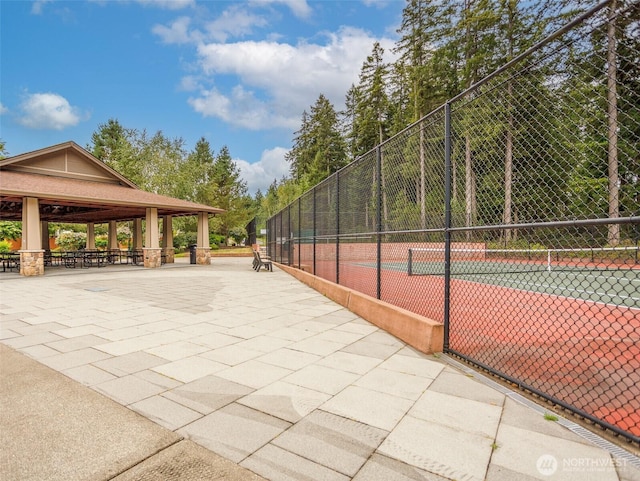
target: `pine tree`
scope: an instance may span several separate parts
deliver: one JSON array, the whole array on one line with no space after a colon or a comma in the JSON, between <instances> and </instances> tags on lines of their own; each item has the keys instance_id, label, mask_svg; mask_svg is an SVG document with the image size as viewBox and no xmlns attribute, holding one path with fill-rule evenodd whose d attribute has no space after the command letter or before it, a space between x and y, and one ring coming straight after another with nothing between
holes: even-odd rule
<instances>
[{"instance_id":1,"label":"pine tree","mask_svg":"<svg viewBox=\"0 0 640 481\"><path fill-rule=\"evenodd\" d=\"M406 124L415 122L443 103L449 95L454 94L457 81L455 50L451 20L455 12L453 2L439 2L431 0L409 0L403 12L403 19L398 33L402 34L396 48L399 59L395 68L396 77L401 81L405 79L408 84L402 93L410 98L405 115L393 114L397 118L403 118ZM426 139L423 124L419 129L419 138L411 141L408 150L418 154L418 170L409 167L412 163L407 164L406 175L415 180L413 187L404 180L403 198L419 205L420 224L424 228L427 222L427 179ZM406 213L410 210L408 206L402 208Z\"/></svg>"},{"instance_id":2,"label":"pine tree","mask_svg":"<svg viewBox=\"0 0 640 481\"><path fill-rule=\"evenodd\" d=\"M311 129L309 115L305 109L302 114L300 129L295 134L292 149L286 154L285 159L290 163L290 171L293 177L296 181L301 182L304 175L310 167L313 161Z\"/></svg>"},{"instance_id":3,"label":"pine tree","mask_svg":"<svg viewBox=\"0 0 640 481\"><path fill-rule=\"evenodd\" d=\"M463 87L468 88L492 71L496 66L495 49L496 45L495 41L497 18L496 9L491 0L465 0L457 26L459 51L463 58L461 75ZM481 141L482 134L474 131L482 127L473 125L473 119L467 119L463 134L465 143L465 160L464 164L465 182L465 226L472 226L477 224L477 175L475 168L473 145ZM472 112L474 106L469 103L469 111L472 115L477 115ZM467 232L467 239L469 239L471 232Z\"/></svg>"},{"instance_id":4,"label":"pine tree","mask_svg":"<svg viewBox=\"0 0 640 481\"><path fill-rule=\"evenodd\" d=\"M197 142L193 150L188 156L183 168L182 177L184 180L185 190L185 194L182 198L204 204L207 200L207 195L213 175L213 167L215 159L213 151L208 141L202 136Z\"/></svg>"},{"instance_id":5,"label":"pine tree","mask_svg":"<svg viewBox=\"0 0 640 481\"><path fill-rule=\"evenodd\" d=\"M250 199L247 195L246 183L240 178L240 171L231 157L228 147L224 145L216 157L211 170L211 181L208 185L206 194L207 204L226 210L225 212L216 216L212 221L213 228L227 239L232 234L239 235L251 219L253 215Z\"/></svg>"},{"instance_id":6,"label":"pine tree","mask_svg":"<svg viewBox=\"0 0 640 481\"><path fill-rule=\"evenodd\" d=\"M86 147L95 157L101 160L132 182L137 185L142 186L144 182L141 166L137 159L137 153L134 145L138 132L132 129L128 129L122 126L117 119L109 119L106 124L99 124L98 130L93 133L91 139L91 144Z\"/></svg>"},{"instance_id":7,"label":"pine tree","mask_svg":"<svg viewBox=\"0 0 640 481\"><path fill-rule=\"evenodd\" d=\"M616 20L616 47L617 71L616 80L618 95L618 109L619 125L625 125L619 130L618 149L619 205L620 215L629 216L640 215L640 154L640 95L640 37L638 27L640 16L640 3L629 0L618 0L619 14ZM638 239L639 235L636 228L635 234L629 228L625 237Z\"/></svg>"},{"instance_id":8,"label":"pine tree","mask_svg":"<svg viewBox=\"0 0 640 481\"><path fill-rule=\"evenodd\" d=\"M389 102L386 90L388 68L383 59L384 51L379 42L375 42L371 53L363 64L360 74L358 86L356 90L357 94L355 110L355 143L357 155L361 155L370 150L388 138L387 124L389 109Z\"/></svg>"},{"instance_id":9,"label":"pine tree","mask_svg":"<svg viewBox=\"0 0 640 481\"><path fill-rule=\"evenodd\" d=\"M311 108L311 114L303 114L303 124L301 128L296 134L293 147L285 159L290 163L290 167L293 178L303 186L314 186L345 165L347 161L346 154L346 146L340 132L338 116L333 106L324 95L320 94L319 98Z\"/></svg>"},{"instance_id":10,"label":"pine tree","mask_svg":"<svg viewBox=\"0 0 640 481\"><path fill-rule=\"evenodd\" d=\"M356 129L357 125L356 112L359 102L360 94L358 88L352 83L347 93L345 99L345 110L340 113L340 128L341 134L345 140L346 144L346 151L349 158L354 160L358 155Z\"/></svg>"}]
</instances>

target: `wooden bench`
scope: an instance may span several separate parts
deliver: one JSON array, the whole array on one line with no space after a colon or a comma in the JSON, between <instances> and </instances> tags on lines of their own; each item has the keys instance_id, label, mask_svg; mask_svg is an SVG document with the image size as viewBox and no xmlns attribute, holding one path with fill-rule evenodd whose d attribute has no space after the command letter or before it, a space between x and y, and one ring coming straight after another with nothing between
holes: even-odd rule
<instances>
[{"instance_id":1,"label":"wooden bench","mask_svg":"<svg viewBox=\"0 0 640 481\"><path fill-rule=\"evenodd\" d=\"M272 271L272 263L270 257L262 257L259 251L253 249L254 258L253 265L253 269L258 272L263 266L267 270Z\"/></svg>"}]
</instances>

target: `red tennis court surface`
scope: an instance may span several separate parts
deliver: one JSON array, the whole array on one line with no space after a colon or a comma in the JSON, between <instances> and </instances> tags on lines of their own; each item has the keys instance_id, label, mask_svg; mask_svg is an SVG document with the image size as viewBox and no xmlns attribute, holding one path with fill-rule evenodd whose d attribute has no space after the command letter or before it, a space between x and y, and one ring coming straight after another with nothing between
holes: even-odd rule
<instances>
[{"instance_id":1,"label":"red tennis court surface","mask_svg":"<svg viewBox=\"0 0 640 481\"><path fill-rule=\"evenodd\" d=\"M451 280L450 313L450 348L560 400L636 436L640 436L640 309L462 280ZM382 269L381 274L381 300L441 322L444 315L444 278L437 276L408 276L406 272ZM351 263L340 265L339 284L376 297L376 270L366 266ZM317 263L316 274L335 282L335 263Z\"/></svg>"}]
</instances>

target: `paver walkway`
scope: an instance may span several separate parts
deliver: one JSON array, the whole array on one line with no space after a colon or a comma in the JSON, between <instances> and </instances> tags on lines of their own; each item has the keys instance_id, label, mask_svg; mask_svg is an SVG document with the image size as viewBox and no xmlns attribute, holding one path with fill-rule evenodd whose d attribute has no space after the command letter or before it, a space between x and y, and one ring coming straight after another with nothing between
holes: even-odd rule
<instances>
[{"instance_id":1,"label":"paver walkway","mask_svg":"<svg viewBox=\"0 0 640 481\"><path fill-rule=\"evenodd\" d=\"M148 460L129 471L130 464L120 462L121 479L150 479L151 466L186 465L176 442L199 445L198 459L211 452L243 470L210 479L241 479L252 472L270 480L531 480L640 480L640 459L594 436L596 444L566 427L572 423L545 421L542 410L529 408L524 399L441 357L421 354L277 269L257 273L251 269L251 258L213 258L211 266L192 266L183 261L157 269L124 266L78 270L52 269L40 278L25 278L7 273L0 276L0 342L13 349L0 351L5 356L23 354L77 382L72 384L96 395L122 410L118 404L156 423L158 446L139 458ZM30 430L30 436L14 440L2 454L1 479L28 479L28 463L35 463L25 445L38 429L51 436L51 431L12 416L16 400L3 394L0 415L1 427ZM55 453L38 452L41 465L56 466ZM162 476L166 479L189 479L178 469ZM90 439L93 424L73 424ZM3 368L3 392L15 388ZM95 474L91 479L112 479L113 472ZM138 423L120 412L122 423ZM148 424L140 424L141 430L154 430Z\"/></svg>"}]
</instances>

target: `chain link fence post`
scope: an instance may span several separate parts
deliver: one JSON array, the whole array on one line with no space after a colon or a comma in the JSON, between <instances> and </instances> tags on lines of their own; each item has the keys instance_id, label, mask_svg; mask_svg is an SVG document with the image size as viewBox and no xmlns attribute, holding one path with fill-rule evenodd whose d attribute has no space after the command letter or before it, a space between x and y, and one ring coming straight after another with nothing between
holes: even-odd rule
<instances>
[{"instance_id":1,"label":"chain link fence post","mask_svg":"<svg viewBox=\"0 0 640 481\"><path fill-rule=\"evenodd\" d=\"M444 333L443 348L446 352L449 348L450 316L451 269L451 208L452 172L451 153L452 149L451 142L451 104L447 102L444 109L445 114L444 123L445 149L445 207L444 230Z\"/></svg>"}]
</instances>

